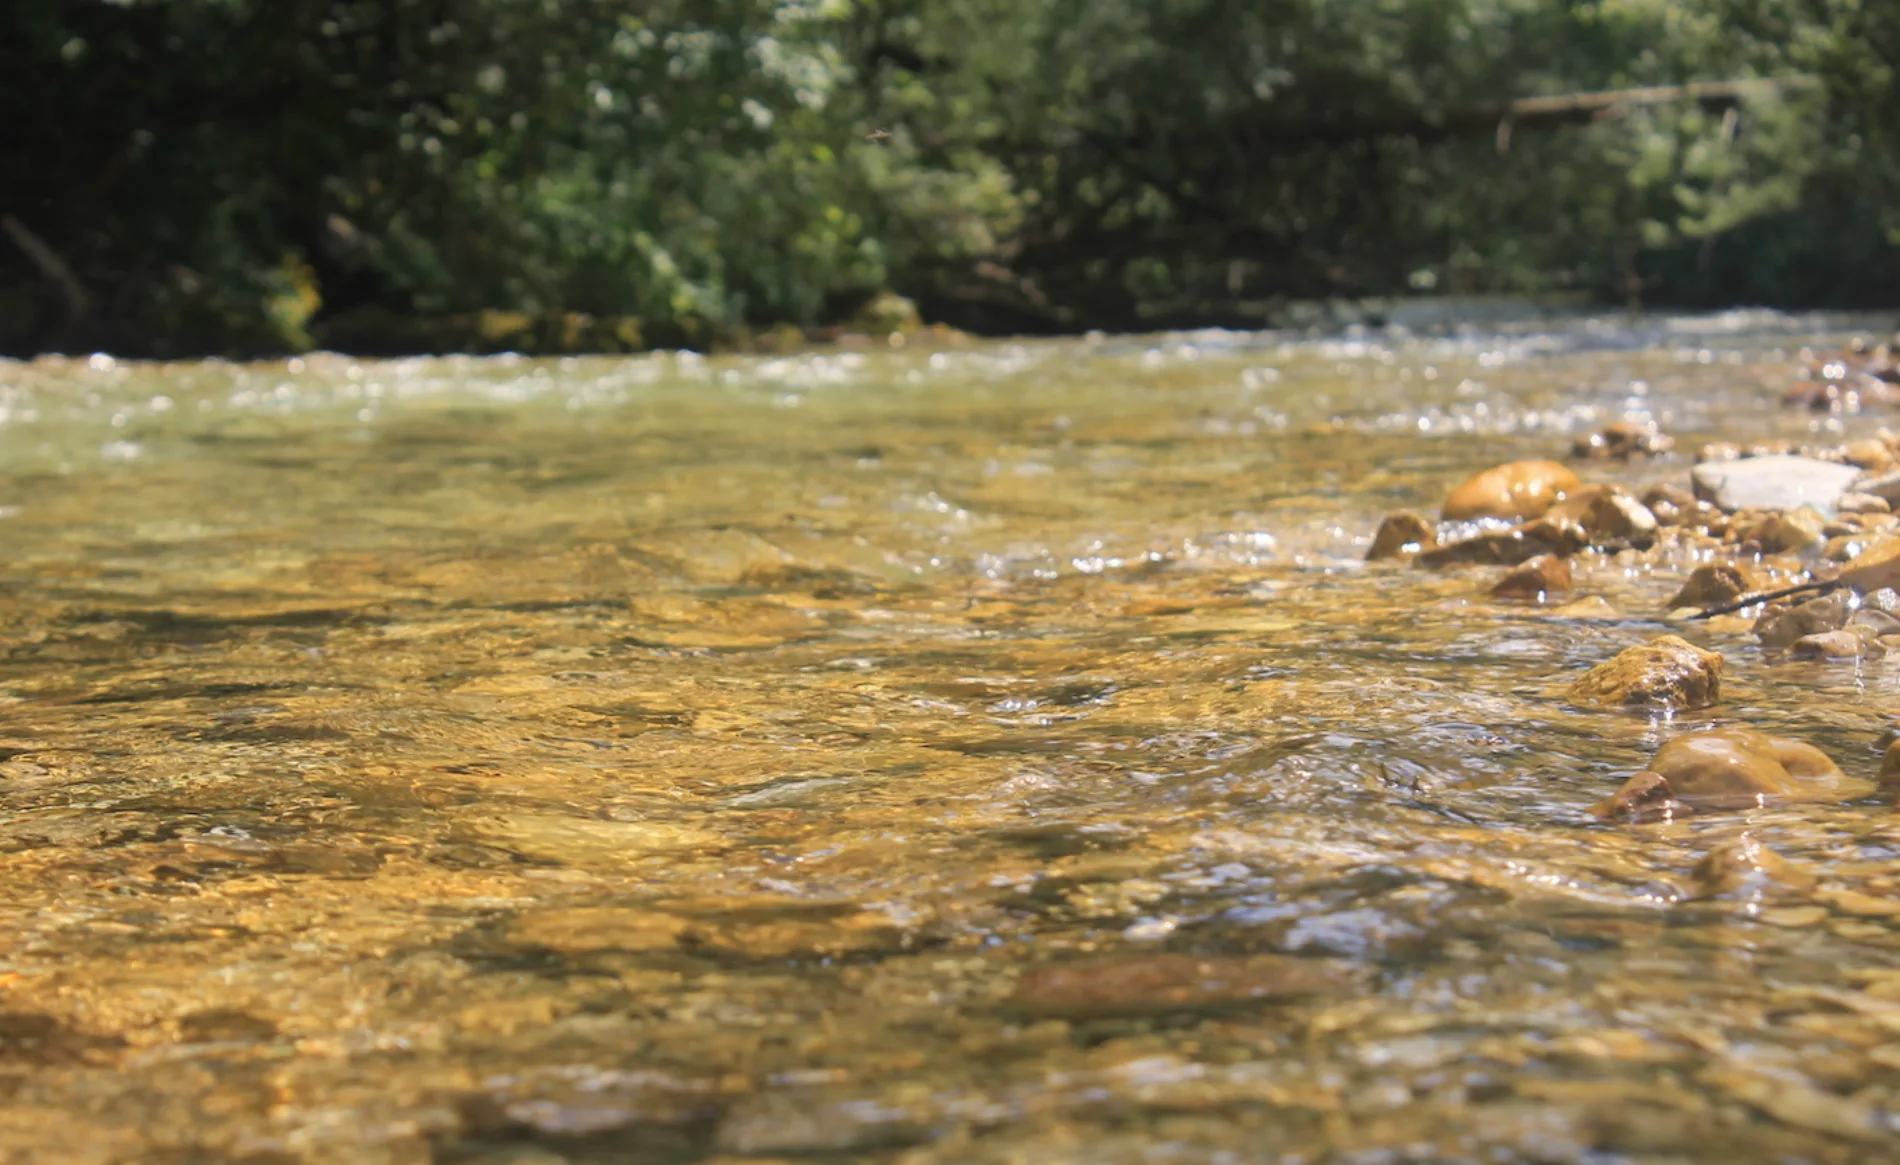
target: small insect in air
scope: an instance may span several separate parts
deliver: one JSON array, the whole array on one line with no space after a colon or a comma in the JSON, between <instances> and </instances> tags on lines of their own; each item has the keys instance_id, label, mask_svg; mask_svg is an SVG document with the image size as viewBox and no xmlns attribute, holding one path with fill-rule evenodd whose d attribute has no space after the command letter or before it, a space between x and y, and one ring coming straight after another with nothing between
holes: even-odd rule
<instances>
[{"instance_id":1,"label":"small insect in air","mask_svg":"<svg viewBox=\"0 0 1900 1165\"><path fill-rule=\"evenodd\" d=\"M884 129L873 129L864 135L866 141L876 143L880 143L889 140L892 136L891 131Z\"/></svg>"}]
</instances>

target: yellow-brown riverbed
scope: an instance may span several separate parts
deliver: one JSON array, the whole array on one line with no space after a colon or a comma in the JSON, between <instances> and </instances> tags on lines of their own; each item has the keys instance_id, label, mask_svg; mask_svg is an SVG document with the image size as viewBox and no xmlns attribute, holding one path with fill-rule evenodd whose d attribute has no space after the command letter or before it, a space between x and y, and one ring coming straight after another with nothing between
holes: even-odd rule
<instances>
[{"instance_id":1,"label":"yellow-brown riverbed","mask_svg":"<svg viewBox=\"0 0 1900 1165\"><path fill-rule=\"evenodd\" d=\"M1741 632L1661 619L1691 563L1666 556L1579 557L1573 614L1485 597L1496 572L1361 561L1383 512L1435 506L1468 473L1512 458L1564 456L1573 439L1622 416L1656 419L1680 441L1852 438L1884 419L1784 411L1777 402L1806 346L1836 347L1860 321L1736 317L1589 321L1449 337L1180 336L759 357L137 365L99 359L0 365L0 1160L11 1162L902 1163L1870 1162L1900 1157L1900 815L1879 799L1711 814L1665 825L1600 824L1586 813L1677 731L1735 722L1816 745L1863 779L1900 704L1900 658L1794 662ZM1563 688L1587 667L1668 630L1725 655L1722 704L1674 718L1573 707ZM1714 847L1746 837L1808 872L1808 883L1698 900L1692 870ZM1688 479L1682 455L1580 471L1630 486Z\"/></svg>"}]
</instances>

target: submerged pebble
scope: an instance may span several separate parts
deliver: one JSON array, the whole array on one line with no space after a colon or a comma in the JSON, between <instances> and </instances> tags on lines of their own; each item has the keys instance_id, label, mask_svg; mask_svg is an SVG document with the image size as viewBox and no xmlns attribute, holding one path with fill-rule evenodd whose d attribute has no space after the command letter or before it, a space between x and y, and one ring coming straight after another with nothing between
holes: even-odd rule
<instances>
[{"instance_id":1,"label":"submerged pebble","mask_svg":"<svg viewBox=\"0 0 1900 1165\"><path fill-rule=\"evenodd\" d=\"M1805 894L1815 888L1816 880L1812 873L1788 860L1751 835L1717 845L1699 861L1692 872L1692 890L1695 897L1733 896L1756 901L1766 898Z\"/></svg>"},{"instance_id":2,"label":"submerged pebble","mask_svg":"<svg viewBox=\"0 0 1900 1165\"><path fill-rule=\"evenodd\" d=\"M1005 1004L1009 1011L1036 1018L1091 1019L1156 1015L1224 1009L1338 990L1353 981L1345 965L1326 960L1282 956L1204 957L1182 954L1099 956L1026 972Z\"/></svg>"}]
</instances>

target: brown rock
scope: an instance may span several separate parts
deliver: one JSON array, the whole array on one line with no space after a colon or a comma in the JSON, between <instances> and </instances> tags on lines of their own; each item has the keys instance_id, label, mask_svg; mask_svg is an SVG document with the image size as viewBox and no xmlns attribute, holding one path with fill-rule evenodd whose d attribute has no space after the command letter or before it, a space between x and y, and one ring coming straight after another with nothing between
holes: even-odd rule
<instances>
[{"instance_id":1,"label":"brown rock","mask_svg":"<svg viewBox=\"0 0 1900 1165\"><path fill-rule=\"evenodd\" d=\"M1232 957L1157 954L1089 958L1028 971L1004 1005L1012 1012L1038 1018L1088 1019L1215 1011L1334 990L1352 981L1339 964L1323 960L1272 956Z\"/></svg>"},{"instance_id":2,"label":"brown rock","mask_svg":"<svg viewBox=\"0 0 1900 1165\"><path fill-rule=\"evenodd\" d=\"M1575 555L1589 544L1587 532L1574 521L1546 517L1505 530L1486 531L1468 538L1421 552L1414 560L1417 565L1433 568L1463 564L1486 565L1515 565L1542 554Z\"/></svg>"},{"instance_id":3,"label":"brown rock","mask_svg":"<svg viewBox=\"0 0 1900 1165\"><path fill-rule=\"evenodd\" d=\"M1694 570L1681 588L1667 603L1668 609L1691 608L1704 609L1729 604L1747 594L1754 588L1754 580L1737 564L1725 562L1703 564Z\"/></svg>"},{"instance_id":4,"label":"brown rock","mask_svg":"<svg viewBox=\"0 0 1900 1165\"><path fill-rule=\"evenodd\" d=\"M1406 511L1397 511L1387 515L1381 522L1367 556L1367 562L1405 556L1437 547L1436 527L1417 513Z\"/></svg>"},{"instance_id":5,"label":"brown rock","mask_svg":"<svg viewBox=\"0 0 1900 1165\"><path fill-rule=\"evenodd\" d=\"M1642 500L1645 505L1653 509L1661 504L1670 504L1680 509L1692 508L1698 501L1691 491L1679 486L1668 484L1654 485L1642 495Z\"/></svg>"},{"instance_id":6,"label":"brown rock","mask_svg":"<svg viewBox=\"0 0 1900 1165\"><path fill-rule=\"evenodd\" d=\"M1757 900L1767 897L1807 893L1817 885L1814 875L1784 858L1754 838L1746 836L1717 846L1698 862L1691 876L1695 897L1734 896Z\"/></svg>"},{"instance_id":7,"label":"brown rock","mask_svg":"<svg viewBox=\"0 0 1900 1165\"><path fill-rule=\"evenodd\" d=\"M1600 818L1678 816L1699 811L1755 808L1772 800L1827 800L1853 796L1866 791L1865 783L1848 779L1824 752L1801 742L1773 737L1749 728L1737 726L1680 736L1664 745L1652 759L1648 768L1629 779L1618 793L1591 808Z\"/></svg>"},{"instance_id":8,"label":"brown rock","mask_svg":"<svg viewBox=\"0 0 1900 1165\"><path fill-rule=\"evenodd\" d=\"M1476 475L1456 488L1443 504L1442 517L1447 520L1472 520L1486 518L1522 521L1542 516L1552 504L1581 484L1575 473L1560 463L1548 461L1521 461L1498 466Z\"/></svg>"},{"instance_id":9,"label":"brown rock","mask_svg":"<svg viewBox=\"0 0 1900 1165\"><path fill-rule=\"evenodd\" d=\"M1885 649L1872 639L1864 639L1851 631L1845 629L1803 636L1788 646L1791 658L1806 659L1854 659L1868 656L1885 654Z\"/></svg>"},{"instance_id":10,"label":"brown rock","mask_svg":"<svg viewBox=\"0 0 1900 1165\"><path fill-rule=\"evenodd\" d=\"M1593 545L1623 544L1645 549L1655 543L1659 520L1646 506L1613 487L1602 485L1582 486L1547 510L1547 518L1574 520L1584 528Z\"/></svg>"},{"instance_id":11,"label":"brown rock","mask_svg":"<svg viewBox=\"0 0 1900 1165\"><path fill-rule=\"evenodd\" d=\"M1852 514L1858 517L1870 517L1893 513L1893 503L1877 494L1862 493L1857 490L1849 490L1834 500L1834 512L1838 514Z\"/></svg>"},{"instance_id":12,"label":"brown rock","mask_svg":"<svg viewBox=\"0 0 1900 1165\"><path fill-rule=\"evenodd\" d=\"M1571 570L1567 559L1544 553L1513 568L1490 589L1494 597L1526 600L1542 603L1553 595L1568 591L1572 582Z\"/></svg>"},{"instance_id":13,"label":"brown rock","mask_svg":"<svg viewBox=\"0 0 1900 1165\"><path fill-rule=\"evenodd\" d=\"M1895 463L1893 453L1882 441L1869 438L1849 443L1840 450L1840 460L1869 472L1880 473Z\"/></svg>"},{"instance_id":14,"label":"brown rock","mask_svg":"<svg viewBox=\"0 0 1900 1165\"><path fill-rule=\"evenodd\" d=\"M1883 755L1878 778L1878 782L1882 790L1888 792L1900 791L1900 736L1887 745Z\"/></svg>"},{"instance_id":15,"label":"brown rock","mask_svg":"<svg viewBox=\"0 0 1900 1165\"><path fill-rule=\"evenodd\" d=\"M1670 451L1674 444L1673 439L1662 433L1654 422L1626 420L1614 422L1598 432L1577 440L1573 446L1573 456L1578 458L1627 460L1633 457L1658 455Z\"/></svg>"},{"instance_id":16,"label":"brown rock","mask_svg":"<svg viewBox=\"0 0 1900 1165\"><path fill-rule=\"evenodd\" d=\"M1828 539L1821 551L1821 556L1831 562L1844 563L1850 561L1861 553L1867 545L1867 538L1860 534L1834 536Z\"/></svg>"},{"instance_id":17,"label":"brown rock","mask_svg":"<svg viewBox=\"0 0 1900 1165\"><path fill-rule=\"evenodd\" d=\"M1895 586L1900 580L1900 537L1890 534L1879 537L1858 555L1843 566L1837 577L1842 582L1864 592Z\"/></svg>"},{"instance_id":18,"label":"brown rock","mask_svg":"<svg viewBox=\"0 0 1900 1165\"><path fill-rule=\"evenodd\" d=\"M1805 637L1838 630L1845 626L1851 613L1846 595L1838 591L1791 606L1773 605L1762 612L1753 629L1763 646L1774 648L1786 647Z\"/></svg>"},{"instance_id":19,"label":"brown rock","mask_svg":"<svg viewBox=\"0 0 1900 1165\"><path fill-rule=\"evenodd\" d=\"M1900 619L1885 610L1868 606L1863 598L1863 606L1849 617L1847 628L1864 637L1878 638L1900 634Z\"/></svg>"},{"instance_id":20,"label":"brown rock","mask_svg":"<svg viewBox=\"0 0 1900 1165\"><path fill-rule=\"evenodd\" d=\"M1745 527L1741 533L1742 540L1756 542L1764 554L1801 553L1823 542L1822 519L1810 511L1771 513Z\"/></svg>"},{"instance_id":21,"label":"brown rock","mask_svg":"<svg viewBox=\"0 0 1900 1165\"><path fill-rule=\"evenodd\" d=\"M1717 653L1700 649L1677 636L1667 635L1628 649L1586 673L1570 686L1569 695L1575 702L1600 706L1661 705L1690 709L1709 706L1717 702L1724 659Z\"/></svg>"},{"instance_id":22,"label":"brown rock","mask_svg":"<svg viewBox=\"0 0 1900 1165\"><path fill-rule=\"evenodd\" d=\"M1640 501L1652 514L1661 527L1685 526L1693 528L1706 528L1723 517L1722 510L1695 497L1690 491L1677 486L1663 484L1655 486L1644 493Z\"/></svg>"}]
</instances>

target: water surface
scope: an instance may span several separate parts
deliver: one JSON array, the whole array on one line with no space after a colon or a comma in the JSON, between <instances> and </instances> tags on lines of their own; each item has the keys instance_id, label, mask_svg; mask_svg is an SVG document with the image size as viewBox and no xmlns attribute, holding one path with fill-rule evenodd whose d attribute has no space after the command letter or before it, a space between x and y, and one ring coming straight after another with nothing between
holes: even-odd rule
<instances>
[{"instance_id":1,"label":"water surface","mask_svg":"<svg viewBox=\"0 0 1900 1165\"><path fill-rule=\"evenodd\" d=\"M1608 604L1589 618L1485 599L1490 573L1361 562L1382 512L1435 504L1462 476L1503 459L1563 454L1574 437L1622 416L1657 419L1680 440L1840 440L1882 420L1784 412L1775 402L1808 345L1824 350L1867 322L1739 315L1685 320L1583 320L1504 333L1316 338L1219 334L751 358L523 359L153 365L76 360L0 365L0 1157L25 1162L887 1162L891 1163L1861 1161L1883 1158L1900 1123L1900 828L1884 804L1800 805L1654 827L1600 826L1585 813L1675 731L1736 720L1813 742L1868 777L1900 689L1900 662L1791 663L1734 632L1686 631L1728 658L1724 704L1673 720L1576 709L1560 693L1581 669L1667 629L1660 607L1692 564L1665 556L1580 559L1578 593ZM1691 869L1714 846L1746 834L1819 875L1798 900L1690 899ZM1687 477L1681 457L1586 472L1632 486Z\"/></svg>"}]
</instances>

